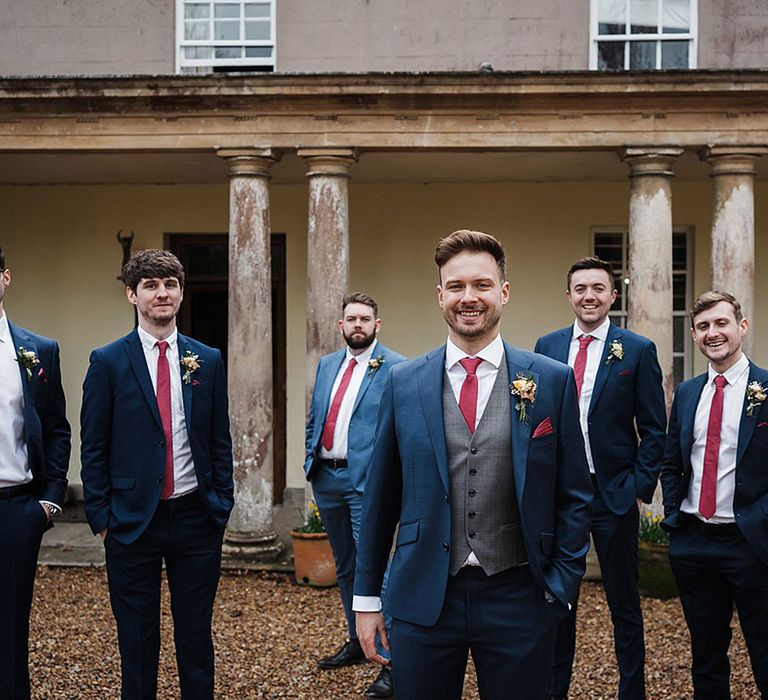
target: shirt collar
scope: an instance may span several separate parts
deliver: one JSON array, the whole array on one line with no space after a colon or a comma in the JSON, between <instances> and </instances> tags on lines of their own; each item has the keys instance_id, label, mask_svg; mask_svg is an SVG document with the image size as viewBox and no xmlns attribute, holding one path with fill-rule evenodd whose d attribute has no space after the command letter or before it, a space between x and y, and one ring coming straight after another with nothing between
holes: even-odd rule
<instances>
[{"instance_id":1,"label":"shirt collar","mask_svg":"<svg viewBox=\"0 0 768 700\"><path fill-rule=\"evenodd\" d=\"M589 335L596 339L600 340L604 343L606 341L610 325L610 317L606 316L606 317L599 327L589 332L588 333L581 329L578 323L578 320L575 320L573 326L572 340L578 338L582 335Z\"/></svg>"},{"instance_id":2,"label":"shirt collar","mask_svg":"<svg viewBox=\"0 0 768 700\"><path fill-rule=\"evenodd\" d=\"M504 344L499 333L494 340L474 355L470 356L464 351L457 347L449 338L446 344L446 358L445 365L447 370L451 369L462 359L469 357L476 357L490 363L498 370L504 357Z\"/></svg>"},{"instance_id":3,"label":"shirt collar","mask_svg":"<svg viewBox=\"0 0 768 700\"><path fill-rule=\"evenodd\" d=\"M3 311L1 316L0 314L0 342L5 342L10 339L10 332L7 315Z\"/></svg>"},{"instance_id":4,"label":"shirt collar","mask_svg":"<svg viewBox=\"0 0 768 700\"><path fill-rule=\"evenodd\" d=\"M138 325L137 329L140 340L145 351L151 351L159 341ZM171 348L175 350L178 334L177 329L174 329L170 335L165 338Z\"/></svg>"},{"instance_id":5,"label":"shirt collar","mask_svg":"<svg viewBox=\"0 0 768 700\"><path fill-rule=\"evenodd\" d=\"M745 354L742 353L741 358L725 372L721 374L725 377L729 385L734 385L741 377L741 375L749 371L749 361ZM712 383L714 379L719 373L714 370L710 364L708 370L708 383Z\"/></svg>"},{"instance_id":6,"label":"shirt collar","mask_svg":"<svg viewBox=\"0 0 768 700\"><path fill-rule=\"evenodd\" d=\"M355 359L358 365L367 364L371 358L377 345L378 340L374 339L374 340L365 350L365 351L357 355L353 355L349 347L346 350L346 365L353 358Z\"/></svg>"}]
</instances>

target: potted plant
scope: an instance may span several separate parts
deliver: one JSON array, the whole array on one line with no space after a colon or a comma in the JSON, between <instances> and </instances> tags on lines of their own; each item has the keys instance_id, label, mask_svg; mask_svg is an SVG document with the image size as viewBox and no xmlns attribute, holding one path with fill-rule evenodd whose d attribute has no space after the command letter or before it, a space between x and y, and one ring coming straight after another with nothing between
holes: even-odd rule
<instances>
[{"instance_id":1,"label":"potted plant","mask_svg":"<svg viewBox=\"0 0 768 700\"><path fill-rule=\"evenodd\" d=\"M660 525L663 516L653 514L652 510L646 510L640 514L638 544L639 589L642 595L662 599L672 598L678 595L676 584L671 568L668 551L669 541L666 533Z\"/></svg>"},{"instance_id":2,"label":"potted plant","mask_svg":"<svg viewBox=\"0 0 768 700\"><path fill-rule=\"evenodd\" d=\"M293 543L294 564L296 581L301 584L323 587L331 586L337 583L335 564L327 533L323 524L318 507L314 500L310 500L306 508L303 526L290 531Z\"/></svg>"}]
</instances>

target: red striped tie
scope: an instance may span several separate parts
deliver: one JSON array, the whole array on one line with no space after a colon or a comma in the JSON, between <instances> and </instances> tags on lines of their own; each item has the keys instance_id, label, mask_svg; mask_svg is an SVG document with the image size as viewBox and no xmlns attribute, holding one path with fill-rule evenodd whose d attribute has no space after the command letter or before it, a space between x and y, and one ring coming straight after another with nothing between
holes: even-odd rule
<instances>
[{"instance_id":1,"label":"red striped tie","mask_svg":"<svg viewBox=\"0 0 768 700\"><path fill-rule=\"evenodd\" d=\"M170 372L166 352L169 345L167 341L159 341L157 345L159 352L157 367L157 402L165 439L165 472L161 496L162 500L167 500L174 492L173 447L173 436L171 402L171 393Z\"/></svg>"}]
</instances>

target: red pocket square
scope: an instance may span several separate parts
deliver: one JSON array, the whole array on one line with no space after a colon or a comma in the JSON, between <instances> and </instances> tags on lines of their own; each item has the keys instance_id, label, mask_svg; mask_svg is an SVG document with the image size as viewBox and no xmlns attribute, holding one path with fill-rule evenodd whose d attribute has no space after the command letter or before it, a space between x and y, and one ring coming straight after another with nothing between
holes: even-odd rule
<instances>
[{"instance_id":1,"label":"red pocket square","mask_svg":"<svg viewBox=\"0 0 768 700\"><path fill-rule=\"evenodd\" d=\"M618 373L618 376L628 376L632 375L632 370L627 368L623 370Z\"/></svg>"},{"instance_id":2,"label":"red pocket square","mask_svg":"<svg viewBox=\"0 0 768 700\"><path fill-rule=\"evenodd\" d=\"M759 428L768 427L768 422L764 421L762 422L761 422L756 426Z\"/></svg>"},{"instance_id":3,"label":"red pocket square","mask_svg":"<svg viewBox=\"0 0 768 700\"><path fill-rule=\"evenodd\" d=\"M533 439L545 436L554 433L554 431L551 420L548 416L537 426L533 433L532 437Z\"/></svg>"}]
</instances>

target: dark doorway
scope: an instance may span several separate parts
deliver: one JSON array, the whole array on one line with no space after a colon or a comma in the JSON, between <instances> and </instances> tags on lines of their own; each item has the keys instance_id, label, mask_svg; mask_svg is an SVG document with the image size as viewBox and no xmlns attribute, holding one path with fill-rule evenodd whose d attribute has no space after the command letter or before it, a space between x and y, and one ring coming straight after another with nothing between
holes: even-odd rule
<instances>
[{"instance_id":1,"label":"dark doorway","mask_svg":"<svg viewBox=\"0 0 768 700\"><path fill-rule=\"evenodd\" d=\"M186 277L184 297L179 316L179 330L206 344L221 350L226 365L228 341L228 234L169 233L165 235L165 247L178 256L184 266ZM286 480L286 275L285 234L274 233L271 237L272 279L273 391L273 409L274 503L282 503Z\"/></svg>"}]
</instances>

